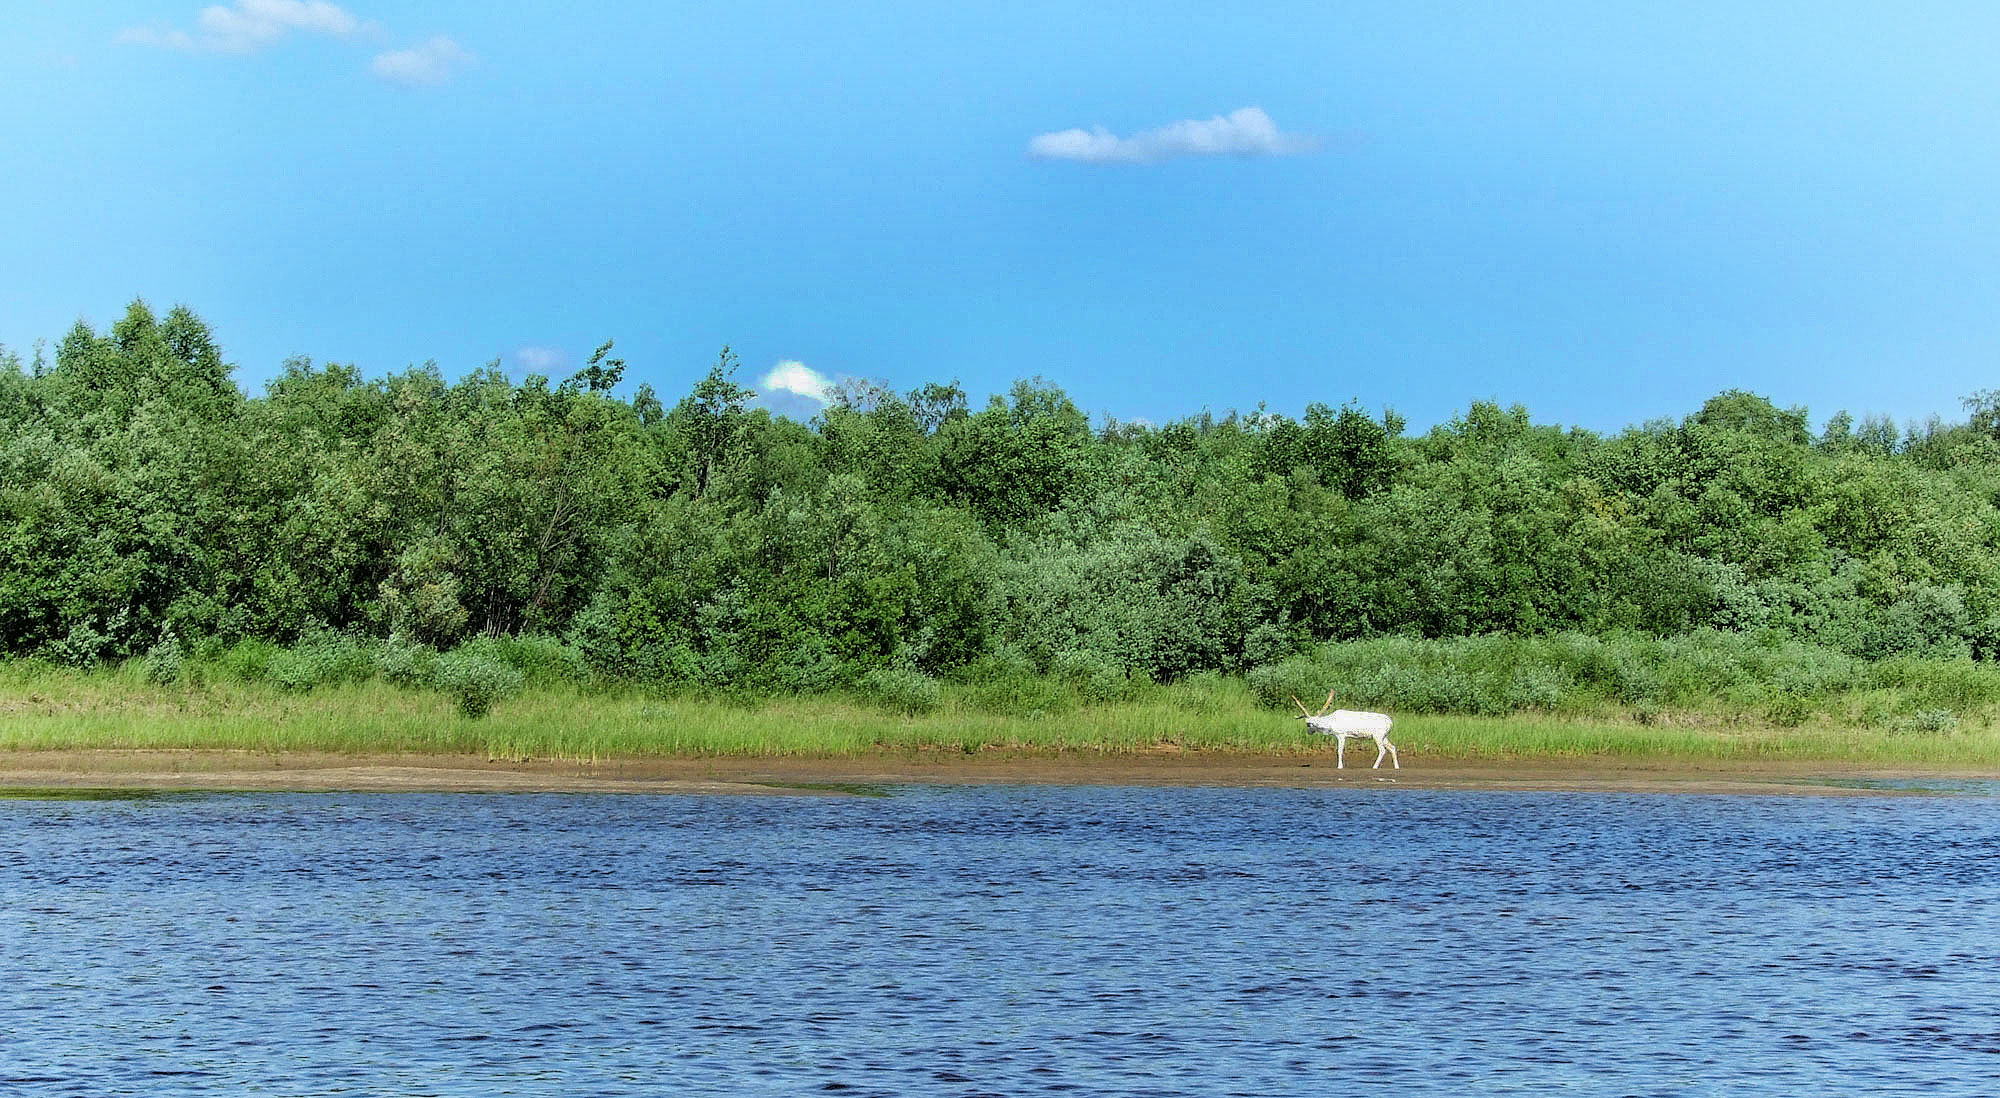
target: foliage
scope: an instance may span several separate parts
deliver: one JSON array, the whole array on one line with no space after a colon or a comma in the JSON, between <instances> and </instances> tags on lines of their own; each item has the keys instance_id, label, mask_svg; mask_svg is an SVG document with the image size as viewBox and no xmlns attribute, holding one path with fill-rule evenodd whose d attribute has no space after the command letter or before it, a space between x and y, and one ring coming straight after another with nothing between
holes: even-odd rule
<instances>
[{"instance_id":1,"label":"foliage","mask_svg":"<svg viewBox=\"0 0 2000 1098\"><path fill-rule=\"evenodd\" d=\"M582 652L558 639L543 635L524 634L516 636L482 636L463 646L461 650L505 665L520 673L525 683L534 686L581 686L590 682L591 674Z\"/></svg>"},{"instance_id":2,"label":"foliage","mask_svg":"<svg viewBox=\"0 0 2000 1098\"><path fill-rule=\"evenodd\" d=\"M914 670L899 668L878 668L863 676L859 685L864 695L894 711L908 715L920 715L933 712L942 705L943 694L940 685L933 679Z\"/></svg>"},{"instance_id":3,"label":"foliage","mask_svg":"<svg viewBox=\"0 0 2000 1098\"><path fill-rule=\"evenodd\" d=\"M169 629L145 654L143 668L147 680L157 685L172 685L180 681L185 671L186 658L177 637Z\"/></svg>"},{"instance_id":4,"label":"foliage","mask_svg":"<svg viewBox=\"0 0 2000 1098\"><path fill-rule=\"evenodd\" d=\"M435 650L427 646L412 643L400 637L393 637L384 645L378 658L378 673L385 682L404 688L426 688L435 686L438 680L439 658Z\"/></svg>"},{"instance_id":5,"label":"foliage","mask_svg":"<svg viewBox=\"0 0 2000 1098\"><path fill-rule=\"evenodd\" d=\"M238 682L247 683L265 681L272 661L282 650L276 645L258 638L246 638L231 646L222 653L220 660L222 670L231 678Z\"/></svg>"},{"instance_id":6,"label":"foliage","mask_svg":"<svg viewBox=\"0 0 2000 1098\"><path fill-rule=\"evenodd\" d=\"M295 646L273 653L264 667L264 677L285 691L304 694L322 686L362 682L375 676L377 668L377 659L373 646L359 638L337 633L323 627L312 629Z\"/></svg>"},{"instance_id":7,"label":"foliage","mask_svg":"<svg viewBox=\"0 0 2000 1098\"><path fill-rule=\"evenodd\" d=\"M1717 696L1775 719L1817 721L1844 691L1897 691L1939 712L1970 713L1991 687L1975 668L2000 656L2000 404L1994 389L1970 395L1963 424L1835 414L1815 437L1806 411L1730 389L1687 416L1605 434L1535 423L1526 409L1482 401L1418 436L1394 413L1312 399L1299 420L1265 412L1098 426L1055 384L1034 378L976 407L956 381L901 392L848 381L810 424L760 409L727 349L677 402L642 386L621 397L630 367L605 343L572 378L512 380L492 365L451 380L433 363L374 378L349 365L289 360L259 395L239 391L210 331L191 311L134 304L104 332L79 323L31 368L0 352L0 654L80 668L143 657L146 674L170 682L209 666L221 677L308 692L379 677L419 686L472 659L541 688L636 684L655 694L795 695L857 692L894 707L922 703L920 680L957 684L975 704L1027 716L1134 699L1201 675L1242 675L1266 705L1336 690L1412 712L1503 713L1611 706L1663 722L1689 698Z\"/></svg>"},{"instance_id":8,"label":"foliage","mask_svg":"<svg viewBox=\"0 0 2000 1098\"><path fill-rule=\"evenodd\" d=\"M717 705L706 698L653 697L640 692L581 692L569 687L526 688L480 721L448 719L455 701L432 690L404 690L378 682L325 686L306 706L268 682L245 683L214 676L195 694L144 688L136 676L108 669L82 671L34 661L0 663L0 698L35 698L0 723L0 750L191 748L349 753L478 753L491 757L582 760L671 756L860 756L878 752L1086 752L1103 755L1176 751L1246 753L1331 763L1332 747L1283 713L1251 705L1241 677L1204 675L1142 690L1120 702L1076 709L1066 719L1040 719L1048 713L999 714L971 704L985 686L940 683L944 702L931 713L884 721L881 710L840 696L765 699L746 705ZM1882 766L1988 766L2000 744L1994 709L1909 708L1892 701L1871 717L1823 707L1798 729L1775 729L1756 716L1714 707L1693 713L1662 708L1652 723L1529 713L1500 717L1398 714L1394 739L1409 759L1617 756L1656 759L1850 761ZM1990 665L1973 665L1979 673L2000 677Z\"/></svg>"},{"instance_id":9,"label":"foliage","mask_svg":"<svg viewBox=\"0 0 2000 1098\"><path fill-rule=\"evenodd\" d=\"M520 692L525 682L522 673L506 663L477 651L461 649L444 655L438 660L437 677L438 687L453 697L459 713L469 719L486 718L496 703Z\"/></svg>"},{"instance_id":10,"label":"foliage","mask_svg":"<svg viewBox=\"0 0 2000 1098\"><path fill-rule=\"evenodd\" d=\"M1261 705L1288 710L1294 696L1317 707L1331 688L1338 706L1412 712L1496 715L1525 711L1586 713L1610 707L1657 718L1665 707L1751 706L1780 726L1797 726L1831 700L1859 690L1895 687L1926 702L1967 704L2000 697L2000 669L1983 667L1961 680L1952 669L1974 667L1969 661L1904 660L1899 674L1871 673L1869 664L1836 651L1770 634L1757 635L1705 630L1664 639L1631 633L1602 637L1572 632L1535 638L1497 635L1431 640L1403 637L1334 643L1252 671L1247 678Z\"/></svg>"},{"instance_id":11,"label":"foliage","mask_svg":"<svg viewBox=\"0 0 2000 1098\"><path fill-rule=\"evenodd\" d=\"M1243 564L1206 537L1169 538L1138 524L1122 524L1084 543L1059 537L1040 540L1002 568L997 594L1004 604L1009 640L1042 671L1054 671L1067 680L1102 682L1134 675L1165 681L1193 672L1238 667L1259 594L1245 582Z\"/></svg>"}]
</instances>

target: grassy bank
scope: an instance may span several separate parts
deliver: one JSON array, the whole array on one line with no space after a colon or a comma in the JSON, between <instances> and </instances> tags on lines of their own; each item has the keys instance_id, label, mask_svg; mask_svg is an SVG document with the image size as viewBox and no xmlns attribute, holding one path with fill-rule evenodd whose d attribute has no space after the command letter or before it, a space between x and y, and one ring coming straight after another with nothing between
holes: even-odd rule
<instances>
[{"instance_id":1,"label":"grassy bank","mask_svg":"<svg viewBox=\"0 0 2000 1098\"><path fill-rule=\"evenodd\" d=\"M371 679L323 685L305 693L217 674L192 674L168 686L152 682L137 663L85 672L26 663L0 666L0 750L219 749L278 752L461 754L510 759L598 759L719 756L850 757L879 752L1222 753L1330 757L1332 743L1306 734L1299 722L1259 702L1251 683L1222 676L1136 690L1116 702L1092 702L1077 694L1050 693L1043 708L997 707L990 685L943 685L929 710L915 715L875 697L834 695L749 701L707 697L659 697L628 690L533 682L477 720L463 715L450 695ZM1612 705L1581 712L1516 712L1500 716L1399 712L1394 736L1407 765L1429 759L1563 759L1808 761L2000 767L2000 736L1990 704L1960 712L1944 728L1871 721L1870 714L1906 710L1913 702L1884 685L1824 699L1803 722L1715 699L1707 706L1632 711ZM1351 754L1365 765L1374 753L1364 740Z\"/></svg>"}]
</instances>

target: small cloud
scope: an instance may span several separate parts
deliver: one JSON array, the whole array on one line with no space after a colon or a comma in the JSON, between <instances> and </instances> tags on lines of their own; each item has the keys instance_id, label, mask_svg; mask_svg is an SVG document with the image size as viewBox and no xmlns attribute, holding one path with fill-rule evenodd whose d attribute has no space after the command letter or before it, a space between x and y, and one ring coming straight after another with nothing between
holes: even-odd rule
<instances>
[{"instance_id":1,"label":"small cloud","mask_svg":"<svg viewBox=\"0 0 2000 1098\"><path fill-rule=\"evenodd\" d=\"M211 48L226 52L249 52L270 45L292 31L342 37L362 32L366 24L339 6L324 0L238 0L234 7L212 6L203 9L198 18L198 27Z\"/></svg>"},{"instance_id":2,"label":"small cloud","mask_svg":"<svg viewBox=\"0 0 2000 1098\"><path fill-rule=\"evenodd\" d=\"M377 28L328 0L237 0L232 6L212 5L199 11L194 32L164 26L134 27L123 30L116 38L121 43L182 50L243 54L266 48L293 32L348 38Z\"/></svg>"},{"instance_id":3,"label":"small cloud","mask_svg":"<svg viewBox=\"0 0 2000 1098\"><path fill-rule=\"evenodd\" d=\"M545 375L552 374L566 367L568 363L568 355L558 348L535 346L525 346L516 350L513 355L515 362L526 370Z\"/></svg>"},{"instance_id":4,"label":"small cloud","mask_svg":"<svg viewBox=\"0 0 2000 1098\"><path fill-rule=\"evenodd\" d=\"M1029 143L1029 156L1039 159L1070 160L1091 163L1145 164L1185 156L1286 156L1309 152L1319 147L1318 138L1282 133L1275 122L1260 108L1252 106L1206 120L1182 120L1128 137L1119 137L1099 126L1089 131L1074 129L1037 135Z\"/></svg>"},{"instance_id":5,"label":"small cloud","mask_svg":"<svg viewBox=\"0 0 2000 1098\"><path fill-rule=\"evenodd\" d=\"M379 78L408 86L436 85L445 81L459 69L475 60L474 55L448 36L434 36L425 42L408 49L386 51L377 55L372 62L372 70Z\"/></svg>"},{"instance_id":6,"label":"small cloud","mask_svg":"<svg viewBox=\"0 0 2000 1098\"><path fill-rule=\"evenodd\" d=\"M194 39L186 31L162 26L127 27L120 31L115 40L118 44L137 45L164 49L193 50L197 47Z\"/></svg>"},{"instance_id":7,"label":"small cloud","mask_svg":"<svg viewBox=\"0 0 2000 1098\"><path fill-rule=\"evenodd\" d=\"M804 397L824 405L831 401L832 381L795 359L781 362L763 377L761 384L766 395L782 392Z\"/></svg>"}]
</instances>

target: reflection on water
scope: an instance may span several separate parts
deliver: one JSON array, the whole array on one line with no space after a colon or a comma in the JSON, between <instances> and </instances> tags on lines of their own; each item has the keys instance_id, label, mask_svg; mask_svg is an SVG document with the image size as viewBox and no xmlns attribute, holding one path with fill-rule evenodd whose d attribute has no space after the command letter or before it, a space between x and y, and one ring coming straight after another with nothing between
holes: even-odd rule
<instances>
[{"instance_id":1,"label":"reflection on water","mask_svg":"<svg viewBox=\"0 0 2000 1098\"><path fill-rule=\"evenodd\" d=\"M1837 778L1819 779L1811 783L1825 786L1888 792L1899 792L1941 795L2000 796L2000 780L1980 778L1958 778L1934 776L1907 778Z\"/></svg>"},{"instance_id":2,"label":"reflection on water","mask_svg":"<svg viewBox=\"0 0 2000 1098\"><path fill-rule=\"evenodd\" d=\"M1 802L0 1094L1029 1094L1323 1094L1382 1084L1393 1094L2000 1093L1999 799L1964 797L1803 798L1204 789L911 788L886 798L311 795L241 794L190 799Z\"/></svg>"}]
</instances>

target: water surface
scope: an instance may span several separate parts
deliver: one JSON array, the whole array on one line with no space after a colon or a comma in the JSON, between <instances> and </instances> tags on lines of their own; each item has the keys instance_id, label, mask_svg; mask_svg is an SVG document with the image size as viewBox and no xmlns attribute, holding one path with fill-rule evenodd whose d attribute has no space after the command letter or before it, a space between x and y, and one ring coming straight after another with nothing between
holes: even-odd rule
<instances>
[{"instance_id":1,"label":"water surface","mask_svg":"<svg viewBox=\"0 0 2000 1098\"><path fill-rule=\"evenodd\" d=\"M2000 799L1970 796L1777 798L1398 791L899 787L889 798L245 794L135 801L0 801L0 1094L885 1094L1293 1095L1372 1089L1393 1094L1996 1094L2000 1082Z\"/></svg>"}]
</instances>

